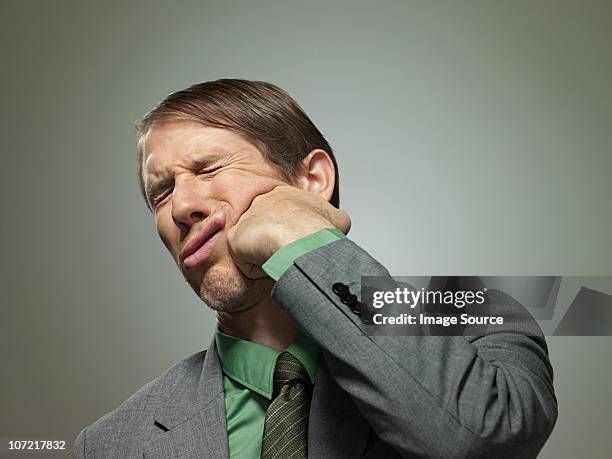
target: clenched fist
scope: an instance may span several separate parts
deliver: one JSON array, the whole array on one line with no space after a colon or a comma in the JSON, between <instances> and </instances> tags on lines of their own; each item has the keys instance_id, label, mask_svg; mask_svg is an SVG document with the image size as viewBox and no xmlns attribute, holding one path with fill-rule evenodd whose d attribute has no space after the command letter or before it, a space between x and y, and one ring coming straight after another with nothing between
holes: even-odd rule
<instances>
[{"instance_id":1,"label":"clenched fist","mask_svg":"<svg viewBox=\"0 0 612 459\"><path fill-rule=\"evenodd\" d=\"M337 227L346 235L350 229L351 223L348 213L331 205L319 194L284 185L276 187L269 192L256 196L252 201L250 206L241 216L237 222L227 233L229 250L237 266L249 278L261 278L266 276L260 267L277 251L288 244L325 228Z\"/></svg>"}]
</instances>

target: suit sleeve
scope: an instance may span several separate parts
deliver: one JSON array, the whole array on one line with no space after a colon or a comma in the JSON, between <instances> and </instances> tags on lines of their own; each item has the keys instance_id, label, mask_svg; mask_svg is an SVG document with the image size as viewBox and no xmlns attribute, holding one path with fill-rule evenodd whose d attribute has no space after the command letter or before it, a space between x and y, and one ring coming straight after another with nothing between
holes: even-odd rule
<instances>
[{"instance_id":1,"label":"suit sleeve","mask_svg":"<svg viewBox=\"0 0 612 459\"><path fill-rule=\"evenodd\" d=\"M86 434L87 428L83 428L75 440L73 447L73 457L79 459L86 457L85 450L85 446Z\"/></svg>"},{"instance_id":2,"label":"suit sleeve","mask_svg":"<svg viewBox=\"0 0 612 459\"><path fill-rule=\"evenodd\" d=\"M358 295L361 276L390 276L387 270L365 251L347 238L333 242L309 252L296 259L277 281L272 293L274 301L292 316L300 328L320 344L333 377L342 389L348 393L378 436L404 456L447 457L535 457L552 431L557 415L557 406L552 383L553 376L545 341L535 321L521 323L505 332L479 336L367 336L360 320L332 291L332 284L341 282L352 288L354 294Z\"/></svg>"}]
</instances>

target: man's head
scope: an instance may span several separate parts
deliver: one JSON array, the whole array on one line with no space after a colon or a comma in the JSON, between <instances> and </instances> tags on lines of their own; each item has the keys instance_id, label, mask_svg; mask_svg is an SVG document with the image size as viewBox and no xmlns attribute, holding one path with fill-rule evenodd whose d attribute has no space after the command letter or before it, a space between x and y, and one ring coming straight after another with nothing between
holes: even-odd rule
<instances>
[{"instance_id":1,"label":"man's head","mask_svg":"<svg viewBox=\"0 0 612 459\"><path fill-rule=\"evenodd\" d=\"M194 291L213 309L229 312L246 309L261 300L270 291L271 280L252 280L243 275L232 260L227 247L226 230L233 226L257 195L265 193L282 183L305 187L312 181L319 181L313 186L335 206L339 205L337 166L329 144L299 106L287 93L269 83L240 80L220 80L198 84L170 95L144 116L138 124L139 179L142 193L154 215L159 235ZM196 254L189 257L190 247L197 246L200 239L209 240Z\"/></svg>"}]
</instances>

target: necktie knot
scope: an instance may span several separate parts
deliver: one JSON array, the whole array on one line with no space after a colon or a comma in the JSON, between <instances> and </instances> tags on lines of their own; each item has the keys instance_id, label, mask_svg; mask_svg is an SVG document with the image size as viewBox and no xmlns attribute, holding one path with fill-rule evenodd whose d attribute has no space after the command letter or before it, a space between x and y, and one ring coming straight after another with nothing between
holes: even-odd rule
<instances>
[{"instance_id":1,"label":"necktie knot","mask_svg":"<svg viewBox=\"0 0 612 459\"><path fill-rule=\"evenodd\" d=\"M274 395L278 394L283 386L294 381L300 381L305 384L309 382L309 376L307 371L298 359L288 352L284 352L278 356L274 373L273 382L273 389Z\"/></svg>"}]
</instances>

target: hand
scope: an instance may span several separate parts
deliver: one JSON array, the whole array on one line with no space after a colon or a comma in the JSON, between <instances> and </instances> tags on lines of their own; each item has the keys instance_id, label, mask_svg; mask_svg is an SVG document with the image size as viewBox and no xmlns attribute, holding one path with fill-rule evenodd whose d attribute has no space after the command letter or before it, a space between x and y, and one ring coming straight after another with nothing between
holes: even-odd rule
<instances>
[{"instance_id":1,"label":"hand","mask_svg":"<svg viewBox=\"0 0 612 459\"><path fill-rule=\"evenodd\" d=\"M321 195L290 186L278 186L266 193L256 196L252 201L250 206L241 216L237 222L228 232L228 242L230 253L239 269L249 278L262 278L266 276L261 267L276 251L288 244L325 228L337 227L346 235L350 229L351 223L348 213L331 205Z\"/></svg>"}]
</instances>

